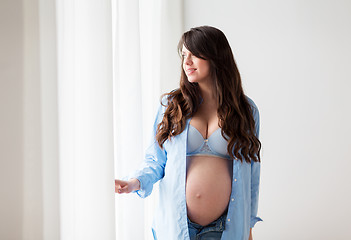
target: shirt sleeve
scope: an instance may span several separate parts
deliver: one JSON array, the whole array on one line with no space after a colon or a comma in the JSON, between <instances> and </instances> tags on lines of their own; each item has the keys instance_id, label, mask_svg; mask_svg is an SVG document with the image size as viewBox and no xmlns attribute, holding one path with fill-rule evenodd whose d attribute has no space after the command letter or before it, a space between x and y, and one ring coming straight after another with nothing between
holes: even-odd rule
<instances>
[{"instance_id":1,"label":"shirt sleeve","mask_svg":"<svg viewBox=\"0 0 351 240\"><path fill-rule=\"evenodd\" d=\"M250 224L250 228L253 228L255 224L259 221L263 221L262 219L257 216L258 206L259 193L260 173L260 162L256 162L252 161L251 164L251 213ZM251 101L251 102L253 110L253 115L255 123L256 137L259 138L259 133L260 123L259 112L256 105L254 104L252 100Z\"/></svg>"},{"instance_id":2,"label":"shirt sleeve","mask_svg":"<svg viewBox=\"0 0 351 240\"><path fill-rule=\"evenodd\" d=\"M152 136L151 137L150 142L145 152L145 156L140 168L128 176L129 179L134 178L138 179L140 183L140 190L135 191L142 199L150 195L153 189L153 184L160 180L164 175L164 170L166 163L167 159L167 155L165 149L161 149L156 139L156 134L157 126L162 120L165 107L160 104L158 108L157 112L153 126ZM165 101L165 97L162 100L163 103Z\"/></svg>"}]
</instances>

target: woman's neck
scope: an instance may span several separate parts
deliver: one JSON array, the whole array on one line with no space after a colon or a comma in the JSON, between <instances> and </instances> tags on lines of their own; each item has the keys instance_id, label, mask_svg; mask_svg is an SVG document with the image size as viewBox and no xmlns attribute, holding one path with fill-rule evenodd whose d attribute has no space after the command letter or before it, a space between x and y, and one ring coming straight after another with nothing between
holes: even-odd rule
<instances>
[{"instance_id":1,"label":"woman's neck","mask_svg":"<svg viewBox=\"0 0 351 240\"><path fill-rule=\"evenodd\" d=\"M203 99L202 105L208 106L212 106L216 107L217 105L217 100L214 88L208 85L204 86L205 85L200 85L199 84L200 88L201 95Z\"/></svg>"}]
</instances>

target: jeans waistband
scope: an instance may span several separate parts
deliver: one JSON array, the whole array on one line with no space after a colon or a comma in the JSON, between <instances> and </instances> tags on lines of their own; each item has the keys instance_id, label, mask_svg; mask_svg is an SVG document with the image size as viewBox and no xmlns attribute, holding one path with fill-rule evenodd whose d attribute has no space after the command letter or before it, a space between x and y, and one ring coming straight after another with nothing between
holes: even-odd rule
<instances>
[{"instance_id":1,"label":"jeans waistband","mask_svg":"<svg viewBox=\"0 0 351 240\"><path fill-rule=\"evenodd\" d=\"M188 218L188 224L195 228L199 230L204 230L201 232L216 231L224 231L225 227L226 218L227 214L227 211L226 211L216 220L205 226L203 226L193 222Z\"/></svg>"}]
</instances>

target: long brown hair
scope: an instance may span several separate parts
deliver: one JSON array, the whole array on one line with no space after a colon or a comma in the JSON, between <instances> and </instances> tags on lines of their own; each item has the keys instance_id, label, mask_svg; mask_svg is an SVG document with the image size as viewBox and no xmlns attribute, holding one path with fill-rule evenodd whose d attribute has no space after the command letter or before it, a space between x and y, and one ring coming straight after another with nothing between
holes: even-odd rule
<instances>
[{"instance_id":1,"label":"long brown hair","mask_svg":"<svg viewBox=\"0 0 351 240\"><path fill-rule=\"evenodd\" d=\"M216 28L207 26L192 28L183 34L178 45L178 50L181 55L183 45L195 56L210 61L210 72L216 93L218 106L217 113L222 134L228 141L228 145L227 150L231 158L237 157L242 163L244 157L246 162L256 161L260 162L260 154L261 144L255 133L255 122L252 113L251 107L243 91L240 74L236 65L231 48L223 32ZM167 140L181 133L185 128L186 124L186 120L193 116L198 109L202 99L198 83L193 83L189 82L183 69L180 80L180 88L174 90L168 93L163 94L161 98L166 95L168 101L162 121L158 124L156 138L160 147L163 148L163 143ZM223 133L227 135L229 139L226 138Z\"/></svg>"}]
</instances>

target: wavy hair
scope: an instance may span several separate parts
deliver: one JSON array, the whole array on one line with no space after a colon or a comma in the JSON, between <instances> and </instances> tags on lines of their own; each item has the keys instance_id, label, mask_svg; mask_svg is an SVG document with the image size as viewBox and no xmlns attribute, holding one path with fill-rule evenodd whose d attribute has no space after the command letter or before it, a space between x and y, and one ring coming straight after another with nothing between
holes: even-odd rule
<instances>
[{"instance_id":1,"label":"wavy hair","mask_svg":"<svg viewBox=\"0 0 351 240\"><path fill-rule=\"evenodd\" d=\"M216 92L216 97L218 105L217 114L222 135L228 142L227 151L232 159L236 158L243 162L243 156L248 163L252 161L260 162L260 154L261 144L255 133L255 122L253 116L251 107L243 91L240 75L229 44L223 32L216 28L208 26L192 28L183 34L178 45L178 50L183 62L182 49L183 45L195 56L209 61L210 65L210 73L213 80L213 85ZM184 131L186 124L186 120L192 117L197 111L201 103L202 97L198 83L190 83L182 67L180 82L180 87L168 93L164 93L161 97L167 96L167 105L161 104L166 107L162 121L158 124L156 134L156 139L160 147L163 149L163 143ZM227 135L229 139L225 137L223 133Z\"/></svg>"}]
</instances>

